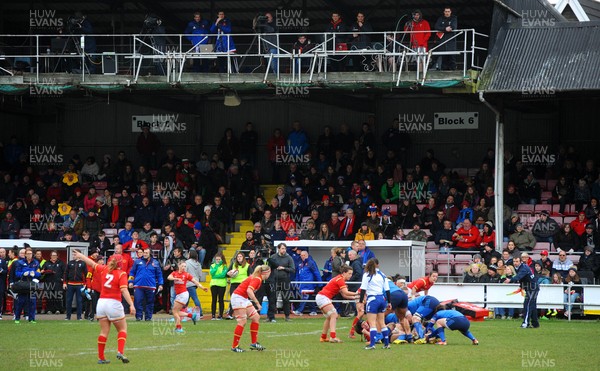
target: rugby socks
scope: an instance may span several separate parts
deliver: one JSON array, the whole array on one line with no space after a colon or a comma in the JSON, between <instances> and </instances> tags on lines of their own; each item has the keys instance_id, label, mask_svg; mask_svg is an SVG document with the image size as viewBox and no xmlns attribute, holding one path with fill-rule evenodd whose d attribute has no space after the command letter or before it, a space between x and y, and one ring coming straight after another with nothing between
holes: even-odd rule
<instances>
[{"instance_id":1,"label":"rugby socks","mask_svg":"<svg viewBox=\"0 0 600 371\"><path fill-rule=\"evenodd\" d=\"M321 335L321 339L324 340L328 339L327 338L327 333L322 333Z\"/></svg>"},{"instance_id":2,"label":"rugby socks","mask_svg":"<svg viewBox=\"0 0 600 371\"><path fill-rule=\"evenodd\" d=\"M382 331L384 346L388 346L389 344L389 329L386 327L385 326L382 330Z\"/></svg>"},{"instance_id":3,"label":"rugby socks","mask_svg":"<svg viewBox=\"0 0 600 371\"><path fill-rule=\"evenodd\" d=\"M124 350L127 337L127 332L123 331L122 331L118 333L118 352L122 354L124 354Z\"/></svg>"},{"instance_id":4,"label":"rugby socks","mask_svg":"<svg viewBox=\"0 0 600 371\"><path fill-rule=\"evenodd\" d=\"M355 317L355 319L353 321L350 331L350 335L354 335L355 333L355 327L359 320L359 317Z\"/></svg>"},{"instance_id":5,"label":"rugby socks","mask_svg":"<svg viewBox=\"0 0 600 371\"><path fill-rule=\"evenodd\" d=\"M417 334L419 338L423 338L424 336L424 331L421 323L420 322L416 322L414 325L414 328L417 333Z\"/></svg>"},{"instance_id":6,"label":"rugby socks","mask_svg":"<svg viewBox=\"0 0 600 371\"><path fill-rule=\"evenodd\" d=\"M444 331L444 327L439 327L433 332L432 336L438 337L441 341L446 341L445 333Z\"/></svg>"},{"instance_id":7,"label":"rugby socks","mask_svg":"<svg viewBox=\"0 0 600 371\"><path fill-rule=\"evenodd\" d=\"M370 345L371 347L375 346L377 331L377 329L375 328L370 328Z\"/></svg>"},{"instance_id":8,"label":"rugby socks","mask_svg":"<svg viewBox=\"0 0 600 371\"><path fill-rule=\"evenodd\" d=\"M179 323L177 326L176 324L176 329L181 329L182 327L181 323L180 325Z\"/></svg>"},{"instance_id":9,"label":"rugby socks","mask_svg":"<svg viewBox=\"0 0 600 371\"><path fill-rule=\"evenodd\" d=\"M472 333L468 330L464 332L463 331L463 335L467 337L472 341L476 339L475 338Z\"/></svg>"},{"instance_id":10,"label":"rugby socks","mask_svg":"<svg viewBox=\"0 0 600 371\"><path fill-rule=\"evenodd\" d=\"M413 340L412 333L410 334L406 334L405 337L406 335L406 339L409 343L410 342Z\"/></svg>"},{"instance_id":11,"label":"rugby socks","mask_svg":"<svg viewBox=\"0 0 600 371\"><path fill-rule=\"evenodd\" d=\"M331 339L336 338L336 332L334 331L335 332L330 332L330 337L333 338Z\"/></svg>"},{"instance_id":12,"label":"rugby socks","mask_svg":"<svg viewBox=\"0 0 600 371\"><path fill-rule=\"evenodd\" d=\"M188 318L193 318L193 314L191 313L186 313L185 317L186 316Z\"/></svg>"},{"instance_id":13,"label":"rugby socks","mask_svg":"<svg viewBox=\"0 0 600 371\"><path fill-rule=\"evenodd\" d=\"M252 345L253 344L257 343L259 324L259 323L252 322L250 325L251 341Z\"/></svg>"},{"instance_id":14,"label":"rugby socks","mask_svg":"<svg viewBox=\"0 0 600 371\"><path fill-rule=\"evenodd\" d=\"M406 334L402 334L400 335L399 335L398 339L401 340L407 340L407 336Z\"/></svg>"},{"instance_id":15,"label":"rugby socks","mask_svg":"<svg viewBox=\"0 0 600 371\"><path fill-rule=\"evenodd\" d=\"M244 329L244 327L238 324L235 329L234 332L234 336L232 348L237 348L239 345L240 339L243 333Z\"/></svg>"},{"instance_id":16,"label":"rugby socks","mask_svg":"<svg viewBox=\"0 0 600 371\"><path fill-rule=\"evenodd\" d=\"M97 339L98 345L98 356L99 360L105 360L105 353L104 355L107 338L104 336L98 336L98 341Z\"/></svg>"}]
</instances>

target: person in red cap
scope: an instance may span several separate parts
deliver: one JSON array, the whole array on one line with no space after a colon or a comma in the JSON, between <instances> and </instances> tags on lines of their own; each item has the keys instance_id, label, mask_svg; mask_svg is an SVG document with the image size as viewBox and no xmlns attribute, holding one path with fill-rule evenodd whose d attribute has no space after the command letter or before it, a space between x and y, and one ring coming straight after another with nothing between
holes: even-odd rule
<instances>
[{"instance_id":1,"label":"person in red cap","mask_svg":"<svg viewBox=\"0 0 600 371\"><path fill-rule=\"evenodd\" d=\"M589 221L586 217L584 211L580 211L578 215L577 219L573 220L570 224L571 227L576 234L581 237L585 232L586 225L590 222Z\"/></svg>"},{"instance_id":2,"label":"person in red cap","mask_svg":"<svg viewBox=\"0 0 600 371\"><path fill-rule=\"evenodd\" d=\"M547 250L543 250L540 254L541 258L540 260L543 269L548 269L546 270L551 271L553 262L550 260L548 256L549 254Z\"/></svg>"},{"instance_id":3,"label":"person in red cap","mask_svg":"<svg viewBox=\"0 0 600 371\"><path fill-rule=\"evenodd\" d=\"M135 315L135 308L132 300L127 288L127 273L121 270L122 258L121 254L114 254L109 261L107 265L102 265L95 262L77 250L74 250L74 257L85 262L91 268L95 275L101 278L102 289L96 310L96 316L99 321L101 330L98 339L98 363L103 365L111 362L105 358L104 352L110 329L110 324L113 323L118 332L118 348L117 359L129 364L129 360L124 354L124 349L127 337L127 323L125 319L125 314L123 306L121 302L121 295L130 306L130 314Z\"/></svg>"}]
</instances>

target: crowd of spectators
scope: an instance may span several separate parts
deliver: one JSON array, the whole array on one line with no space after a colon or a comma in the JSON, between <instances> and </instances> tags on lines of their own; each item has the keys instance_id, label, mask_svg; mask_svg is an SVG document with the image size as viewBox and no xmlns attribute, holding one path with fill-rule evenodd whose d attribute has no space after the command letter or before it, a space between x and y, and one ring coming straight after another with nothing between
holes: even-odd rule
<instances>
[{"instance_id":1,"label":"crowd of spectators","mask_svg":"<svg viewBox=\"0 0 600 371\"><path fill-rule=\"evenodd\" d=\"M2 150L2 180L0 187L0 238L16 239L28 231L33 239L53 241L82 241L90 243L91 251L106 256L118 248L129 253L147 245L163 266L177 252L183 259L194 249L203 268L209 268L218 250L218 245L226 242L226 233L232 231L236 218L251 219L254 224L240 248L261 258L274 254L273 240L344 240L403 239L434 242L441 252L463 252L480 253L485 265L465 273L467 278L493 273L494 259L505 268L511 255L532 251L537 242L547 242L560 255L551 267L546 267L549 273L559 272L565 280L572 265L563 263L562 255L583 252L578 264L578 273L587 271L598 278L600 241L598 236L600 180L597 168L592 160L579 161L575 149L560 150L552 172L558 180L547 202L560 205L559 214L543 211L535 216L535 222L523 224L524 216L518 212L521 204L541 203L542 186L536 180L537 168L528 168L508 153L504 156L507 185L503 204L505 249L495 246L493 150L486 153L476 174L469 178L462 178L436 158L433 150L428 150L422 160L408 168L403 155L409 140L393 126L381 135L382 147L378 146L372 123L363 123L360 135L354 135L344 123L336 134L331 126L326 126L316 142L311 142L298 121L286 137L279 129L275 130L264 153L258 149L258 135L249 122L238 138L232 128L226 129L213 156L203 153L197 161L181 158L170 148L159 157L160 141L145 127L137 142L141 162L137 166L120 150L115 161L107 153L99 165L91 155L84 160L74 154L65 166L40 166L30 163L26 148L14 138ZM273 169L271 183L280 184L274 197L267 199L259 191L259 181L255 165L259 155L268 155ZM287 163L277 156L280 146L295 147L302 160ZM571 223L557 223L555 216L567 215L563 207L573 203L578 212ZM298 267L302 249L288 249ZM327 274L330 261L318 263ZM357 248L357 256L362 259L365 253Z\"/></svg>"}]
</instances>

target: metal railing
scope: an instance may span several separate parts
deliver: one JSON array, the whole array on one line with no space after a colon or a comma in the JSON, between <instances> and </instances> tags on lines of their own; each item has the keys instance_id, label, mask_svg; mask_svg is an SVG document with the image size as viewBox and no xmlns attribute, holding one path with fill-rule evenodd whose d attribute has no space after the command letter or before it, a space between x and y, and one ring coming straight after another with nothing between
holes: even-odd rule
<instances>
[{"instance_id":1,"label":"metal railing","mask_svg":"<svg viewBox=\"0 0 600 371\"><path fill-rule=\"evenodd\" d=\"M133 83L137 82L143 68L156 67L156 73L165 77L163 82L180 83L188 61L219 61L228 81L242 70L242 65L249 60L253 61L248 70L254 72L261 67L265 69L262 82L270 81L296 83L306 82L310 83L317 78L327 81L328 68L342 65L342 69L351 60L355 71L360 69L361 73L377 72L390 74L388 81L399 85L408 70L408 64L416 64L416 81L423 84L428 76L428 67L432 59L442 56L453 56L458 59L465 77L469 68L482 69L476 63L476 54L487 51L487 42L483 46L475 40L488 37L471 29L454 30L451 37L436 43L430 42L430 48L426 52L420 51L412 41L416 34L430 31L395 31L360 33L305 33L311 44L309 52L292 49L298 33L208 35L168 34L22 35L0 35L4 47L0 56L0 70L13 76L15 69L26 69L35 74L34 83L43 83L44 74L68 69L81 75L81 82L88 80L89 72L102 64L102 58L109 56L117 60L119 72L132 76ZM223 51L223 37L225 42L234 41L238 47L236 51L229 51L229 44ZM457 47L446 50L451 43L455 43ZM431 40L435 39L435 31L431 31ZM269 79L269 73L274 73L275 77ZM286 68L287 73L282 73L282 66ZM96 49L89 46L96 43Z\"/></svg>"}]
</instances>

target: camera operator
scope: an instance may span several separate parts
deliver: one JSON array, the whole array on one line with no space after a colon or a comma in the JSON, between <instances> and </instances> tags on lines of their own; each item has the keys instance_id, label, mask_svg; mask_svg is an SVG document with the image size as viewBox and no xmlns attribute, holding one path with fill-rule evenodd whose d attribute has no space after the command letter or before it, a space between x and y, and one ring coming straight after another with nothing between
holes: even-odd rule
<instances>
[{"instance_id":1,"label":"camera operator","mask_svg":"<svg viewBox=\"0 0 600 371\"><path fill-rule=\"evenodd\" d=\"M277 303L278 293L281 293L283 304L283 309L285 316L285 320L289 322L290 308L290 297L292 293L291 281L291 277L295 277L295 267L294 262L291 256L287 254L287 245L284 243L280 243L277 248L277 253L272 255L267 261L273 272L268 280L269 284L269 288L267 293L269 301L268 314L268 322L275 322L275 316L277 309Z\"/></svg>"},{"instance_id":2,"label":"camera operator","mask_svg":"<svg viewBox=\"0 0 600 371\"><path fill-rule=\"evenodd\" d=\"M261 15L257 16L257 20L255 28L255 32L265 34L267 34L262 36L263 42L263 51L267 54L272 54L273 56L271 63L271 69L273 73L278 74L278 58L276 57L278 54L278 38L276 34L278 33L278 28L273 16L269 11L262 16Z\"/></svg>"},{"instance_id":3,"label":"camera operator","mask_svg":"<svg viewBox=\"0 0 600 371\"><path fill-rule=\"evenodd\" d=\"M80 34L83 35L89 35L93 34L93 27L91 23L82 12L78 11L74 15L73 17L69 18L69 27L70 33L76 35ZM83 52L87 55L86 62L86 66L90 74L94 74L95 72L96 56L89 54L95 54L97 51L96 41L94 36L84 36L84 45Z\"/></svg>"},{"instance_id":4,"label":"camera operator","mask_svg":"<svg viewBox=\"0 0 600 371\"><path fill-rule=\"evenodd\" d=\"M155 15L147 15L144 24L144 33L150 34L153 47L157 50L153 50L153 54L158 54L166 52L166 32L165 28L162 24L162 19L161 19ZM165 69L163 65L163 59L156 58L153 62L156 70L157 75L165 75Z\"/></svg>"},{"instance_id":5,"label":"camera operator","mask_svg":"<svg viewBox=\"0 0 600 371\"><path fill-rule=\"evenodd\" d=\"M199 45L203 45L208 44L208 39L210 28L208 20L202 19L200 12L195 12L193 16L193 20L189 22L184 32L184 33L188 35L187 38L193 45L196 53L199 53L200 49ZM208 72L209 68L208 60L194 59L193 70L195 72Z\"/></svg>"}]
</instances>

